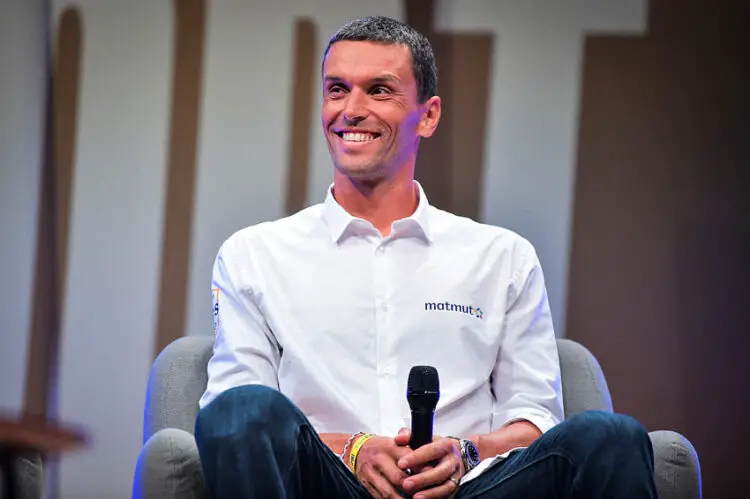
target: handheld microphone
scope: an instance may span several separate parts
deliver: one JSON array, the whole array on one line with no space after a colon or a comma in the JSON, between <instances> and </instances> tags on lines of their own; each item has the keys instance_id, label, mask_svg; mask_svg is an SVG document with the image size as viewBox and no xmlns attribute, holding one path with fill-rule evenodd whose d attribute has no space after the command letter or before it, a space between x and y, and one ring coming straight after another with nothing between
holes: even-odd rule
<instances>
[{"instance_id":1,"label":"handheld microphone","mask_svg":"<svg viewBox=\"0 0 750 499\"><path fill-rule=\"evenodd\" d=\"M439 379L437 369L431 366L413 366L409 373L407 389L407 398L411 411L411 437L409 445L413 450L432 441L433 437L433 426L434 412L439 399Z\"/></svg>"}]
</instances>

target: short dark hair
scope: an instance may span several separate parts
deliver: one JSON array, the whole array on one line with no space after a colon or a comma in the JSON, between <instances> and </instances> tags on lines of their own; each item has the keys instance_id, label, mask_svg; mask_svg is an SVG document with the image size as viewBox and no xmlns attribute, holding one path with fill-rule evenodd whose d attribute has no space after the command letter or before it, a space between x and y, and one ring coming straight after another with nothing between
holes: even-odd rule
<instances>
[{"instance_id":1,"label":"short dark hair","mask_svg":"<svg viewBox=\"0 0 750 499\"><path fill-rule=\"evenodd\" d=\"M411 53L413 71L417 86L418 99L421 104L437 93L437 68L431 44L426 37L410 26L402 22L383 16L369 16L350 21L340 28L330 39L323 55L323 62L327 56L332 45L340 41L368 41L389 44L398 44L407 46Z\"/></svg>"}]
</instances>

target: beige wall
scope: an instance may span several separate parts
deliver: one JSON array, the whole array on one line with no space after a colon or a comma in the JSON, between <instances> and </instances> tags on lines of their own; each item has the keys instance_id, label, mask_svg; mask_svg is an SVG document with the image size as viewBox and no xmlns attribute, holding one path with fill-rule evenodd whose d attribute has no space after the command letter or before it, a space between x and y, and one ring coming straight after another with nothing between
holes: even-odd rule
<instances>
[{"instance_id":1,"label":"beige wall","mask_svg":"<svg viewBox=\"0 0 750 499\"><path fill-rule=\"evenodd\" d=\"M731 268L747 269L731 238L747 222L736 208L717 208L723 199L743 201L729 168L714 178L703 162L692 162L691 190L680 198L678 212L663 199L680 182L683 161L678 144L703 143L705 158L725 150L721 142L701 141L717 126L740 121L738 115L717 113L691 103L706 99L694 75L692 93L683 90L692 73L674 61L692 61L691 50L714 62L740 39L684 44L685 34L700 24L700 13L665 0L539 0L471 1L447 0L431 2L336 0L257 2L227 0L176 2L77 0L53 0L52 19L55 30L65 9L74 8L81 20L83 38L71 184L71 196L60 321L61 339L59 373L55 379L61 418L88 427L94 440L85 451L61 460L60 497L128 497L140 439L145 380L158 343L183 334L211 334L209 271L220 242L240 227L286 215L287 207L319 202L331 179L330 159L319 128L317 64L326 39L345 19L378 12L429 27L442 66L457 72L442 75L447 120L425 149L417 173L438 206L520 231L537 246L545 270L557 332L584 341L603 360L617 406L653 427L670 427L688 434L712 460L706 490L731 476L704 427L709 415L690 418L708 400L692 393L684 377L701 349L713 344L700 334L723 311L729 331L737 331L744 309L719 301L704 312L683 305L698 302L703 288L687 278L695 267L714 286L729 278L740 301L743 290ZM26 46L0 44L0 63L17 71L0 73L0 97L23 103L0 113L0 230L19 237L2 239L1 277L17 284L0 299L3 341L12 347L0 351L0 408L20 408L24 390L25 353L34 303L33 275L42 138L39 69L41 5L23 2L12 7L23 23L0 24L0 38L27 39ZM703 207L700 227L725 242L726 252L710 253L686 213L692 204ZM702 134L679 124L700 112L707 114ZM701 256L730 260L724 273L712 274ZM715 29L725 28L738 13L716 7ZM684 33L665 28L676 11L684 12ZM742 375L730 349L719 349L737 376ZM739 413L739 401L728 388L724 403ZM181 318L173 329L158 328L171 313ZM292 81L305 64L312 67L308 81ZM697 248L692 258L674 258L683 246ZM708 379L728 383L717 366ZM721 164L737 166L741 160L739 151ZM307 93L313 96L309 108L297 109ZM725 82L737 82L742 74L728 72ZM179 79L193 73L203 77L198 81ZM657 59L668 48L675 58ZM304 44L315 45L306 60ZM658 174L667 163L672 174ZM176 271L185 284L169 278Z\"/></svg>"},{"instance_id":2,"label":"beige wall","mask_svg":"<svg viewBox=\"0 0 750 499\"><path fill-rule=\"evenodd\" d=\"M485 150L485 158L478 218L487 223L504 226L518 231L533 242L543 263L554 323L559 334L564 335L570 236L574 184L583 42L588 34L593 32L637 36L646 29L646 2L637 0L601 2L597 0L540 1L528 2L486 0L473 2L470 10L463 2L448 1L438 2L437 26L440 31L491 33L495 41L492 51Z\"/></svg>"},{"instance_id":3,"label":"beige wall","mask_svg":"<svg viewBox=\"0 0 750 499\"><path fill-rule=\"evenodd\" d=\"M735 0L710 4L658 0L651 5L648 36L636 39L589 38L586 48L586 67L583 75L579 153L571 262L568 336L585 343L597 355L608 377L616 410L637 416L648 428L677 428L690 437L702 460L705 497L746 497L745 450L750 443L743 416L750 407L750 391L746 388L750 314L750 147L750 108L748 52L750 37L743 21L750 12L748 3Z\"/></svg>"},{"instance_id":4,"label":"beige wall","mask_svg":"<svg viewBox=\"0 0 750 499\"><path fill-rule=\"evenodd\" d=\"M4 4L0 13L0 231L0 280L4 283L0 288L0 388L0 410L19 411L23 403L23 389L30 324L36 235L37 199L40 180L44 126L44 95L46 83L45 43L46 19L43 0L15 0Z\"/></svg>"},{"instance_id":5,"label":"beige wall","mask_svg":"<svg viewBox=\"0 0 750 499\"><path fill-rule=\"evenodd\" d=\"M84 426L91 433L93 441L88 450L62 458L60 470L61 497L125 497L130 486L133 465L141 435L144 389L153 351L163 219L170 81L168 77L171 60L171 14L168 2L130 2L78 1L84 36L78 117L77 155L72 185L67 277L65 285L58 384L59 418ZM58 14L67 3L57 2L54 9Z\"/></svg>"}]
</instances>

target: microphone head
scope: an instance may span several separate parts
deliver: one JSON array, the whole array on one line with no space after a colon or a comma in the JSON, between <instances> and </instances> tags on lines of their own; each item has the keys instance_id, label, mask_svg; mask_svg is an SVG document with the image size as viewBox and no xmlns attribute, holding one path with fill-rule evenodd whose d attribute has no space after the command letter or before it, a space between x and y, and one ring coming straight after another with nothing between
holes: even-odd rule
<instances>
[{"instance_id":1,"label":"microphone head","mask_svg":"<svg viewBox=\"0 0 750 499\"><path fill-rule=\"evenodd\" d=\"M410 369L407 387L407 400L412 411L434 411L439 399L439 378L437 368L430 366L415 366Z\"/></svg>"}]
</instances>

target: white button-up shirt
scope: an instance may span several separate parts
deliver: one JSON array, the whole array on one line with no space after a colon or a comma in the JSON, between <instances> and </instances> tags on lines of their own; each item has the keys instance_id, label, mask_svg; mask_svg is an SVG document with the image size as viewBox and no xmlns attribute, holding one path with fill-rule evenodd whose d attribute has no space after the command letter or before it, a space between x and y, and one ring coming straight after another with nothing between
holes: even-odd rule
<instances>
[{"instance_id":1,"label":"white button-up shirt","mask_svg":"<svg viewBox=\"0 0 750 499\"><path fill-rule=\"evenodd\" d=\"M430 205L419 183L419 205L411 217L393 222L391 234L385 238L367 221L350 216L336 201L330 188L326 200L289 217L239 230L224 242L214 263L212 283L214 299L215 345L208 367L209 381L199 406L207 406L220 392L239 385L262 384L280 390L300 408L318 432L345 433L361 431L391 436L410 424L410 411L405 395L409 371L413 365L432 365L439 371L440 396L435 415L434 432L438 435L466 436L491 432L514 420L527 419L544 432L563 419L561 381L556 343L541 267L532 244L512 231L449 214Z\"/></svg>"}]
</instances>

